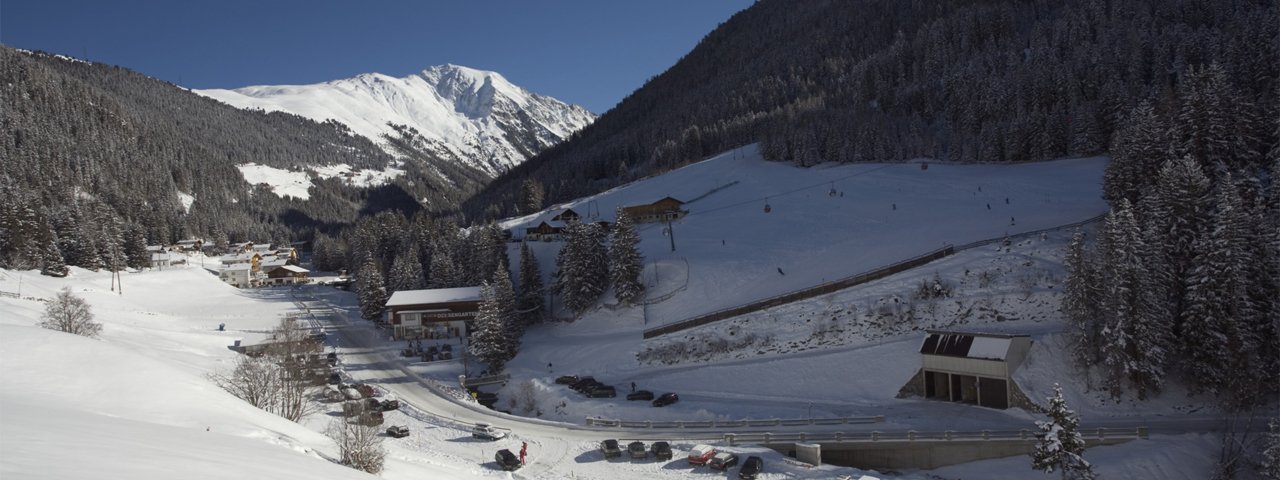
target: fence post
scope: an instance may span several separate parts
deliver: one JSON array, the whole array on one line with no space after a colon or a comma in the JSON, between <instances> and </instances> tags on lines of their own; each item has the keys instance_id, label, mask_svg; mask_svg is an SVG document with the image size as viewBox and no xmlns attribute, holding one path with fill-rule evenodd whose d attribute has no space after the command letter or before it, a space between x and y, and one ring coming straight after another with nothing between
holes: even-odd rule
<instances>
[{"instance_id":1,"label":"fence post","mask_svg":"<svg viewBox=\"0 0 1280 480\"><path fill-rule=\"evenodd\" d=\"M1146 439L1148 438L1148 427L1144 426L1141 426L1136 428L1136 433L1139 438Z\"/></svg>"},{"instance_id":2,"label":"fence post","mask_svg":"<svg viewBox=\"0 0 1280 480\"><path fill-rule=\"evenodd\" d=\"M1028 434L1028 430L1026 429L1021 429L1019 433L1019 438L1023 440L1025 440L1026 439Z\"/></svg>"},{"instance_id":3,"label":"fence post","mask_svg":"<svg viewBox=\"0 0 1280 480\"><path fill-rule=\"evenodd\" d=\"M729 446L735 446L735 434L731 433L727 434L725 434L725 438Z\"/></svg>"},{"instance_id":4,"label":"fence post","mask_svg":"<svg viewBox=\"0 0 1280 480\"><path fill-rule=\"evenodd\" d=\"M914 441L916 437L916 433L918 433L914 430L909 430L908 433L908 441Z\"/></svg>"},{"instance_id":5,"label":"fence post","mask_svg":"<svg viewBox=\"0 0 1280 480\"><path fill-rule=\"evenodd\" d=\"M1100 426L1097 430L1097 435L1099 440L1105 440L1105 428L1101 427Z\"/></svg>"},{"instance_id":6,"label":"fence post","mask_svg":"<svg viewBox=\"0 0 1280 480\"><path fill-rule=\"evenodd\" d=\"M984 430L986 429L982 430L982 437L985 441L990 439L990 430Z\"/></svg>"},{"instance_id":7,"label":"fence post","mask_svg":"<svg viewBox=\"0 0 1280 480\"><path fill-rule=\"evenodd\" d=\"M843 437L844 433L842 432L836 432L835 435L835 440L838 442L843 442Z\"/></svg>"},{"instance_id":8,"label":"fence post","mask_svg":"<svg viewBox=\"0 0 1280 480\"><path fill-rule=\"evenodd\" d=\"M879 440L880 435L881 431L872 431L871 433L871 437L870 437L873 442Z\"/></svg>"}]
</instances>

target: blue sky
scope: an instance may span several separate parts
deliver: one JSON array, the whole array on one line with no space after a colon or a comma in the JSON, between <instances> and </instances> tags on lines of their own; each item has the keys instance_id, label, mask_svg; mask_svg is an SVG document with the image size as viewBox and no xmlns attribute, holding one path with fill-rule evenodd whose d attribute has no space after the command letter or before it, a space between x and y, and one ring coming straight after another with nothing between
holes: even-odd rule
<instances>
[{"instance_id":1,"label":"blue sky","mask_svg":"<svg viewBox=\"0 0 1280 480\"><path fill-rule=\"evenodd\" d=\"M19 48L44 50L127 67L151 76L193 88L232 88L250 85L316 83L373 71L400 77L439 64L450 63L499 72L516 84L602 113L649 79L672 65L717 25L751 4L753 0L667 0L617 1L607 0L303 1L210 1L0 0L0 43Z\"/></svg>"}]
</instances>

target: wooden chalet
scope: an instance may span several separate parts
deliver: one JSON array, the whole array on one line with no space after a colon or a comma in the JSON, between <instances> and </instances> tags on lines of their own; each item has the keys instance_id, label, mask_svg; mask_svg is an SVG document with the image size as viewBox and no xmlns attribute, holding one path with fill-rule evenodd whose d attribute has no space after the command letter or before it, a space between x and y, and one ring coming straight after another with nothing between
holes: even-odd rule
<instances>
[{"instance_id":1,"label":"wooden chalet","mask_svg":"<svg viewBox=\"0 0 1280 480\"><path fill-rule=\"evenodd\" d=\"M684 202L668 196L647 205L629 206L623 208L624 213L632 218L635 223L662 222L676 220L686 215L688 211L682 209Z\"/></svg>"}]
</instances>

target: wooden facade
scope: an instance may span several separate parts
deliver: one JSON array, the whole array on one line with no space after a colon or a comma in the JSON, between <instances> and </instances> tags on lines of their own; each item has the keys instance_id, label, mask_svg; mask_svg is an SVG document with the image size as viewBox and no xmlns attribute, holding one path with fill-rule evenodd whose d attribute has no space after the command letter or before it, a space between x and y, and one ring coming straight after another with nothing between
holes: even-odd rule
<instances>
[{"instance_id":1,"label":"wooden facade","mask_svg":"<svg viewBox=\"0 0 1280 480\"><path fill-rule=\"evenodd\" d=\"M634 222L639 223L672 221L680 218L689 212L682 209L684 202L671 197L665 197L648 205L628 206L623 208L624 213L632 218Z\"/></svg>"},{"instance_id":2,"label":"wooden facade","mask_svg":"<svg viewBox=\"0 0 1280 480\"><path fill-rule=\"evenodd\" d=\"M469 334L469 326L478 313L480 301L479 287L465 287L460 288L425 290L397 291L386 303L386 321L393 327L393 334L396 339L445 339L465 337Z\"/></svg>"}]
</instances>

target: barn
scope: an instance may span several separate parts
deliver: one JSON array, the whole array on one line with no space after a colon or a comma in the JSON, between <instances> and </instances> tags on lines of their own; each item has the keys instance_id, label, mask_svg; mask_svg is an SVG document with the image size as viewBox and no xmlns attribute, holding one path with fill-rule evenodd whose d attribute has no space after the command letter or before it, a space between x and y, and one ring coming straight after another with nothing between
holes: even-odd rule
<instances>
[{"instance_id":1,"label":"barn","mask_svg":"<svg viewBox=\"0 0 1280 480\"><path fill-rule=\"evenodd\" d=\"M922 362L921 378L924 396L931 399L970 404L999 409L1008 409L1017 389L1012 378L1013 373L1027 357L1031 344L1029 336L929 330L920 347Z\"/></svg>"}]
</instances>

